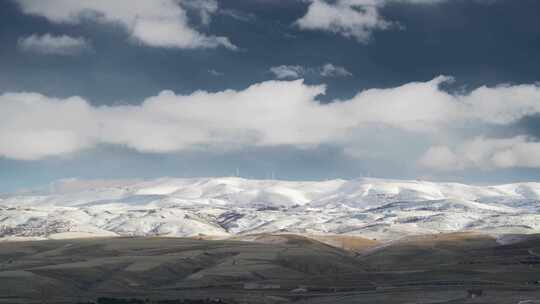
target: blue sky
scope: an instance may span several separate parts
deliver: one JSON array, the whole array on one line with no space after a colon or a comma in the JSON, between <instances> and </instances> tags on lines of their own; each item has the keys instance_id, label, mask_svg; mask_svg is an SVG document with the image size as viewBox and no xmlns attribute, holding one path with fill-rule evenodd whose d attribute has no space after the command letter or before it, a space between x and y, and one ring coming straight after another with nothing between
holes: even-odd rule
<instances>
[{"instance_id":1,"label":"blue sky","mask_svg":"<svg viewBox=\"0 0 540 304\"><path fill-rule=\"evenodd\" d=\"M540 10L538 1L482 0L338 0L334 1L218 0L197 1L183 0L137 1L93 2L57 0L0 0L0 192L43 185L60 178L148 178L162 176L211 176L235 174L237 167L244 177L265 178L273 172L280 179L352 178L362 176L429 179L484 183L536 180L540 174L539 112L540 22L535 14Z\"/></svg>"}]
</instances>

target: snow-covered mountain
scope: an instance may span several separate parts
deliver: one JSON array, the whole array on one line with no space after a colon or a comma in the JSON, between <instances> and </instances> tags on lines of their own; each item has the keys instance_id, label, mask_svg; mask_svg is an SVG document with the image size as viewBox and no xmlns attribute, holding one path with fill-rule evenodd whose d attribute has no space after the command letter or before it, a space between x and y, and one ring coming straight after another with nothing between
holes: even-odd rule
<instances>
[{"instance_id":1,"label":"snow-covered mountain","mask_svg":"<svg viewBox=\"0 0 540 304\"><path fill-rule=\"evenodd\" d=\"M101 182L72 180L59 181L45 194L31 194L9 195L0 198L0 237L5 239L24 238L45 238L95 236L197 236L201 235L217 237L262 233L348 234L380 239L394 239L405 235L473 230L496 234L540 232L540 183L523 183L493 186L475 186L453 183L440 183L375 179L335 180L316 182L302 182L267 180L252 180L231 177L227 178L198 178L188 179L166 178L148 181Z\"/></svg>"}]
</instances>

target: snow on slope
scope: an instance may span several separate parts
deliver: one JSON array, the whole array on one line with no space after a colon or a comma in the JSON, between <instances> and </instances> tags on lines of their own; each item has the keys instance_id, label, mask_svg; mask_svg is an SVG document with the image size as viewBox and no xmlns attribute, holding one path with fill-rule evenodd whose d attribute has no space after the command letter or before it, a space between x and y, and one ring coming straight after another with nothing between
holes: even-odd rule
<instances>
[{"instance_id":1,"label":"snow on slope","mask_svg":"<svg viewBox=\"0 0 540 304\"><path fill-rule=\"evenodd\" d=\"M316 182L303 182L264 180L250 180L238 178L194 178L190 179L163 178L155 180L101 183L72 180L62 181L47 194L5 195L0 202L0 238L54 238L80 235L91 236L197 236L202 235L223 237L242 234L286 232L312 234L347 234L382 239L394 239L405 235L472 230L501 233L527 233L540 232L540 183L527 183L480 187L461 184L376 179L336 180Z\"/></svg>"}]
</instances>

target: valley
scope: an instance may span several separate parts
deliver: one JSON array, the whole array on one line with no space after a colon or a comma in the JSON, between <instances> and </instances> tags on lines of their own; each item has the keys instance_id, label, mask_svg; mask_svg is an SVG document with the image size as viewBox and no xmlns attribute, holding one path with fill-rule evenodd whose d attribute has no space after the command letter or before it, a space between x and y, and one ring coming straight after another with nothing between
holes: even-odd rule
<instances>
[{"instance_id":1,"label":"valley","mask_svg":"<svg viewBox=\"0 0 540 304\"><path fill-rule=\"evenodd\" d=\"M182 238L103 238L0 243L0 303L90 303L100 298L127 299L141 299L150 303L169 300L210 300L225 303L484 303L536 303L540 298L540 258L533 253L540 251L540 235L513 236L510 243L502 244L492 237L474 233L458 233L417 236L383 244L365 241L363 246L347 250L331 246L311 238L295 235L252 235L250 240L209 240ZM358 238L352 242L358 245L363 239Z\"/></svg>"}]
</instances>

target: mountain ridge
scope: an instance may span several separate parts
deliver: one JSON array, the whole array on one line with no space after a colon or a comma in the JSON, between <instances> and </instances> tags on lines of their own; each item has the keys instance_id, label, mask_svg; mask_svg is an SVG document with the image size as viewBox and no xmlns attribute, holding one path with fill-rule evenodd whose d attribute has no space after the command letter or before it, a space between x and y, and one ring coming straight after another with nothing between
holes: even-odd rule
<instances>
[{"instance_id":1,"label":"mountain ridge","mask_svg":"<svg viewBox=\"0 0 540 304\"><path fill-rule=\"evenodd\" d=\"M224 237L262 233L330 234L355 235L373 239L394 239L409 235L473 231L489 232L493 234L540 233L540 183L518 183L489 186L477 186L455 183L439 183L423 181L365 178L350 180L302 181L255 180L232 177L216 178L163 178L152 180L119 182L68 180L56 182L48 193L5 195L0 199L0 237L4 239L23 238L50 238L60 234L99 236L165 236L188 237L202 235Z\"/></svg>"}]
</instances>

